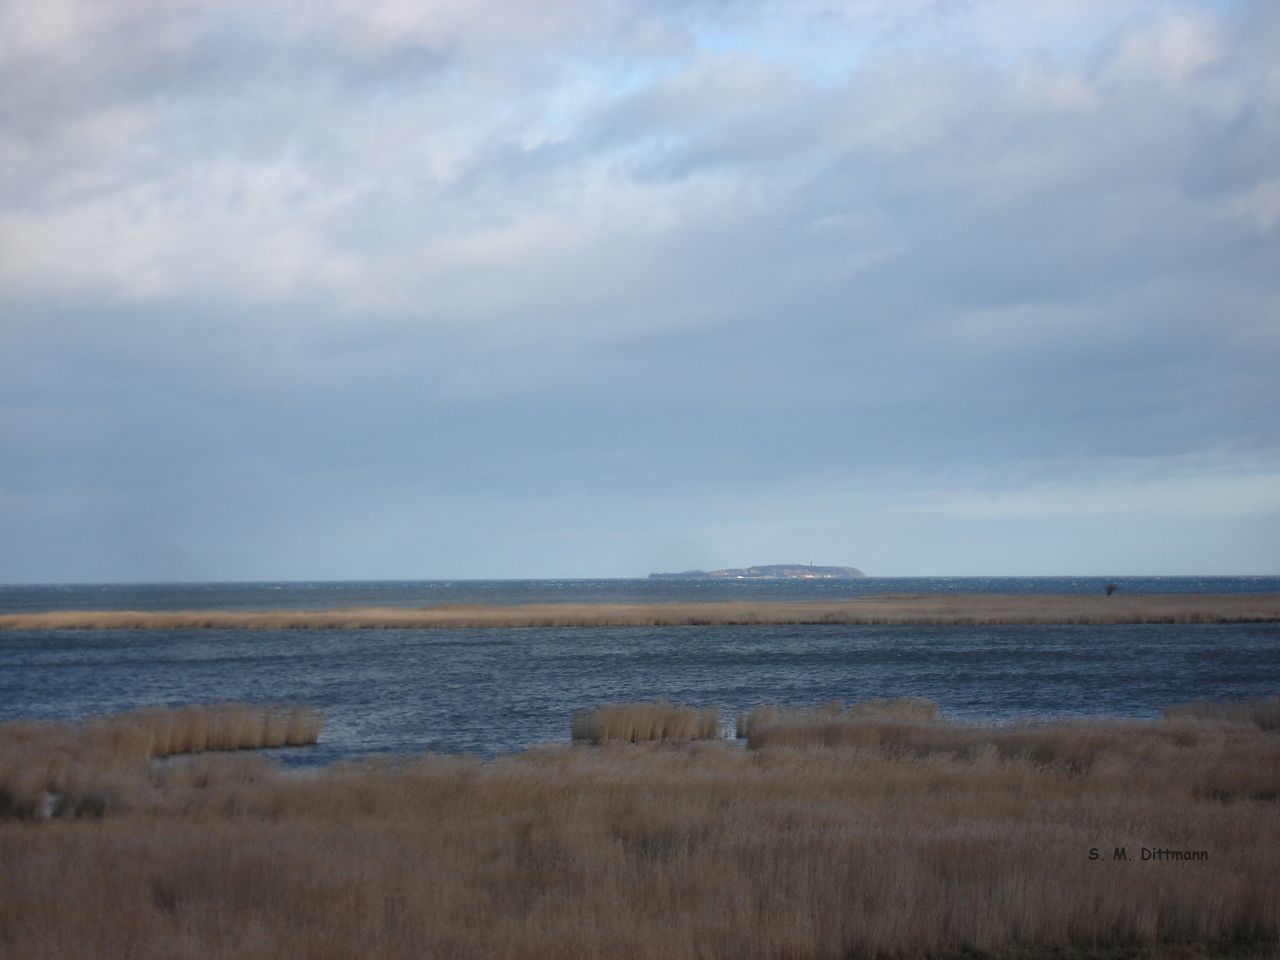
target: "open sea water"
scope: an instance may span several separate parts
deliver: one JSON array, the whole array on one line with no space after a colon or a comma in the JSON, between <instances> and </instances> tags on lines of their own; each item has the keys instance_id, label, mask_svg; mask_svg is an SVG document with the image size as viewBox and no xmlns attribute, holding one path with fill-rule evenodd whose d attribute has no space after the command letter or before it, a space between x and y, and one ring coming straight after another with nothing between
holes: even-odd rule
<instances>
[{"instance_id":1,"label":"open sea water","mask_svg":"<svg viewBox=\"0 0 1280 960\"><path fill-rule=\"evenodd\" d=\"M914 695L936 700L951 720L990 722L1093 716L1155 717L1165 704L1280 694L1280 624L1225 625L1023 626L725 626L431 630L346 630L0 631L0 719L79 719L142 706L232 701L310 704L326 712L325 732L315 747L271 751L288 764L309 765L374 754L469 753L489 757L545 742L567 741L573 711L603 703L657 698L721 709L727 729L737 712L765 704L798 705ZM903 593L1100 593L1109 581L1126 593L1280 593L1280 577L1078 577L1070 578L870 578L854 581L712 581L584 580L0 586L0 613L69 609L186 610L319 609L358 605L418 607L445 603L622 602L694 600L814 600Z\"/></svg>"}]
</instances>

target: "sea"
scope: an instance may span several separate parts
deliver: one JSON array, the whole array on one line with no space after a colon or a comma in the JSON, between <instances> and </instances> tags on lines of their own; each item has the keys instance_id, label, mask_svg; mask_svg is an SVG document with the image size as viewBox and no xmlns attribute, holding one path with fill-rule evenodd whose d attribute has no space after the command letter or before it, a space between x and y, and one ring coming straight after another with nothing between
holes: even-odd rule
<instances>
[{"instance_id":1,"label":"sea","mask_svg":"<svg viewBox=\"0 0 1280 960\"><path fill-rule=\"evenodd\" d=\"M545 743L567 743L573 712L606 703L658 699L720 710L727 736L737 713L762 705L803 705L919 695L936 701L952 721L994 724L1101 716L1154 719L1165 705L1201 700L1234 700L1280 695L1280 624L1076 626L883 626L807 625L496 629L154 630L0 631L0 722L18 719L77 720L139 707L226 702L306 704L323 710L327 720L318 745L269 751L287 766L307 767L378 755L469 754L491 758ZM1101 594L1110 582L1122 593L1280 594L1280 576L1237 577L870 578L836 581L657 579L0 585L0 614L68 609L133 610L251 610L487 603L821 600L920 593Z\"/></svg>"}]
</instances>

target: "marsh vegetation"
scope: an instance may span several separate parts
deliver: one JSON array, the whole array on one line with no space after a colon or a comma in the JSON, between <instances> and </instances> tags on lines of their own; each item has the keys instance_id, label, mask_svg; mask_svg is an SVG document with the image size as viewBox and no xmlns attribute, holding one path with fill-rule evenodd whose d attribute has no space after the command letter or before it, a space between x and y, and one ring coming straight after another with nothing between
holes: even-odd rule
<instances>
[{"instance_id":1,"label":"marsh vegetation","mask_svg":"<svg viewBox=\"0 0 1280 960\"><path fill-rule=\"evenodd\" d=\"M153 763L131 737L98 738L90 726L59 728L56 738L40 741L37 724L0 726L1 790L33 767L34 750L63 754L66 765L105 771L93 804L68 803L52 811L10 803L0 821L0 957L244 958L261 957L756 958L1273 956L1280 935L1280 737L1273 722L1276 700L1241 707L1175 707L1162 720L961 727L939 719L936 705L920 700L754 711L741 717L747 748L720 739L672 743L671 730L698 732L672 705L624 705L595 714L578 732L601 744L550 745L488 762L439 756L343 763L300 777L256 753L196 754L184 763ZM1142 860L1142 850L1206 851L1203 860ZM96 746L79 754L67 746L80 730ZM589 736L587 730L646 730L645 736ZM59 781L64 795L73 796L75 778Z\"/></svg>"},{"instance_id":2,"label":"marsh vegetation","mask_svg":"<svg viewBox=\"0 0 1280 960\"><path fill-rule=\"evenodd\" d=\"M1280 622L1280 595L1215 594L1049 595L936 594L876 595L841 601L731 601L630 603L550 603L507 605L455 604L424 607L350 607L325 610L199 611L164 611L72 610L0 615L0 629L25 630L72 629L405 629L538 628L780 624L910 625L1045 624L1180 624Z\"/></svg>"}]
</instances>

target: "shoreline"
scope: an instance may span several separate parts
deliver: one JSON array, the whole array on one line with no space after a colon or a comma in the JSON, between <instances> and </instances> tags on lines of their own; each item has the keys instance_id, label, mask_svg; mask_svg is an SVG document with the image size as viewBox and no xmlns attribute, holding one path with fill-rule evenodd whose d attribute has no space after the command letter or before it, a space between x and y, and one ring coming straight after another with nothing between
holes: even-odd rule
<instances>
[{"instance_id":1,"label":"shoreline","mask_svg":"<svg viewBox=\"0 0 1280 960\"><path fill-rule=\"evenodd\" d=\"M419 629L552 628L720 625L1079 625L1265 623L1280 622L1280 595L1213 594L1063 595L914 594L873 596L841 601L602 603L560 603L509 605L445 605L419 608L357 607L311 610L227 611L223 610L157 611L66 610L0 615L0 630L129 629Z\"/></svg>"}]
</instances>

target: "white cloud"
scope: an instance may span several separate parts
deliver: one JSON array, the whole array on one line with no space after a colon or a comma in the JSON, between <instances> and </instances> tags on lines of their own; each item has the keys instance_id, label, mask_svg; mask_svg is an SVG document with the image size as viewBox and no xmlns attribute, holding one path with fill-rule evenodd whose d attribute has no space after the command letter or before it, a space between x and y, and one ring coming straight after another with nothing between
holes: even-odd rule
<instances>
[{"instance_id":1,"label":"white cloud","mask_svg":"<svg viewBox=\"0 0 1280 960\"><path fill-rule=\"evenodd\" d=\"M1126 26L1095 76L1092 50L1041 57L1041 38L1074 25L1089 36L1118 26L1103 5L980 5L944 15L946 31L979 42L928 62L885 39L912 30L912 21L882 4L857 4L836 13L886 44L840 86L806 79L802 64L774 51L690 52L684 23L618 3L486 4L343 3L332 7L178 3L81 4L64 1L46 8L10 3L3 8L23 64L58 66L48 90L28 84L7 95L18 121L0 147L13 186L0 194L4 295L30 302L72 294L125 301L195 296L239 303L329 299L360 313L469 311L469 323L500 323L498 306L538 302L569 317L579 287L606 275L619 291L612 307L634 301L627 273L637 268L656 305L680 294L643 266L655 227L680 202L675 230L698 234L728 224L740 237L798 220L864 224L850 249L850 265L880 262L879 250L907 250L900 223L924 235L976 213L974 204L1026 211L1058 191L1097 191L1136 216L1178 194L1175 150L1199 121L1187 112L1205 67L1222 60L1223 32L1204 15L1169 14ZM1248 183L1230 208L1267 233L1275 222L1272 186ZM781 251L789 273L831 277L828 249L817 243ZM788 29L808 29L833 10L810 7ZM1082 230L1112 233L1109 215L1083 214ZM656 184L713 173L687 192ZM488 297L475 291L480 271L502 280ZM578 263L578 278L540 265ZM987 59L997 38L1011 61ZM714 35L714 16L698 28Z\"/></svg>"},{"instance_id":2,"label":"white cloud","mask_svg":"<svg viewBox=\"0 0 1280 960\"><path fill-rule=\"evenodd\" d=\"M1215 24L1204 16L1189 13L1160 15L1151 22L1133 26L1121 33L1115 52L1108 59L1100 75L1105 82L1122 84L1136 82L1143 84L1155 83L1180 88L1190 82L1198 72L1219 60L1224 54L1223 40Z\"/></svg>"},{"instance_id":3,"label":"white cloud","mask_svg":"<svg viewBox=\"0 0 1280 960\"><path fill-rule=\"evenodd\" d=\"M1217 459L1220 449L1275 452L1277 251L1280 70L1273 64L1280 19L1264 4L1045 2L588 3L249 2L205 0L0 0L0 410L12 450L0 481L21 490L116 470L118 456L92 444L107 435L162 460L165 448L138 421L142 385L173 401L172 435L208 431L233 471L247 448L227 440L262 425L270 463L321 460L355 444L388 474L417 477L425 463L458 488L559 474L554 454L583 449L574 490L684 486L777 518L752 544L811 521L815 542L835 543L820 509L807 521L782 500L814 477L828 478L835 514L864 516L838 494L851 487L926 538L925 518L1227 517L1275 510L1274 470ZM13 410L54 407L62 430L36 429ZM424 424L441 425L440 444L400 449ZM1097 464L1097 476L1044 467L1052 456ZM965 481L921 492L927 477L950 465ZM318 439L309 432L351 408L360 416Z\"/></svg>"},{"instance_id":4,"label":"white cloud","mask_svg":"<svg viewBox=\"0 0 1280 960\"><path fill-rule=\"evenodd\" d=\"M1272 234L1280 220L1280 178L1260 182L1243 195L1234 197L1226 202L1224 206L1228 214L1250 222L1256 229L1259 234L1264 236Z\"/></svg>"}]
</instances>

